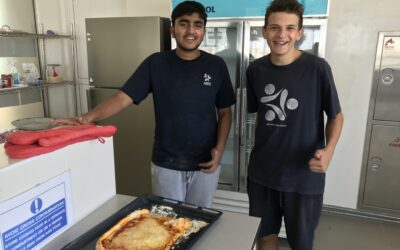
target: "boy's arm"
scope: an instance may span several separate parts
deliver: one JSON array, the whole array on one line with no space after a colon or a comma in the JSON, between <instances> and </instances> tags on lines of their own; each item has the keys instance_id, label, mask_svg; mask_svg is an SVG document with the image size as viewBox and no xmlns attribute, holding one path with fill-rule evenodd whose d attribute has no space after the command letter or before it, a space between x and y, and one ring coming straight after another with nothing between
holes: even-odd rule
<instances>
[{"instance_id":1,"label":"boy's arm","mask_svg":"<svg viewBox=\"0 0 400 250\"><path fill-rule=\"evenodd\" d=\"M232 117L231 108L227 107L228 108L217 109L218 116L217 139L217 145L212 149L211 153L212 157L211 161L204 163L200 163L199 165L202 169L203 172L207 173L211 173L215 171L219 165L224 149L227 138L228 137L232 121Z\"/></svg>"},{"instance_id":2,"label":"boy's arm","mask_svg":"<svg viewBox=\"0 0 400 250\"><path fill-rule=\"evenodd\" d=\"M309 162L310 169L312 172L323 173L327 171L329 164L331 160L342 130L344 118L342 112L339 112L334 119L328 119L326 126L326 148L316 150L313 157Z\"/></svg>"},{"instance_id":3,"label":"boy's arm","mask_svg":"<svg viewBox=\"0 0 400 250\"><path fill-rule=\"evenodd\" d=\"M119 112L125 108L129 105L133 103L133 101L128 95L121 91L118 92L99 104L94 108L87 113L81 116L76 117L67 119L54 119L53 121L55 124L72 125L84 124L101 120L109 117Z\"/></svg>"}]
</instances>

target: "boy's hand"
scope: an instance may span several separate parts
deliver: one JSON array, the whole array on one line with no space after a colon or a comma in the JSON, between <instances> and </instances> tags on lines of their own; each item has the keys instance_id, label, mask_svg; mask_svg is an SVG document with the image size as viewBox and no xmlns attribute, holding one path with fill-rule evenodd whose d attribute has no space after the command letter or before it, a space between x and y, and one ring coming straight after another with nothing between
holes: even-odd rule
<instances>
[{"instance_id":1,"label":"boy's hand","mask_svg":"<svg viewBox=\"0 0 400 250\"><path fill-rule=\"evenodd\" d=\"M200 167L202 172L207 173L212 173L218 168L220 161L221 157L221 153L216 149L214 147L211 151L211 155L212 157L211 161L199 164Z\"/></svg>"},{"instance_id":2,"label":"boy's hand","mask_svg":"<svg viewBox=\"0 0 400 250\"><path fill-rule=\"evenodd\" d=\"M55 126L72 125L80 125L89 123L88 121L83 118L83 116L77 116L79 117L67 118L53 119L51 120L52 122Z\"/></svg>"},{"instance_id":3,"label":"boy's hand","mask_svg":"<svg viewBox=\"0 0 400 250\"><path fill-rule=\"evenodd\" d=\"M319 173L324 173L327 171L330 161L332 157L332 153L325 149L319 149L314 153L314 157L309 161L309 168L312 172Z\"/></svg>"}]
</instances>

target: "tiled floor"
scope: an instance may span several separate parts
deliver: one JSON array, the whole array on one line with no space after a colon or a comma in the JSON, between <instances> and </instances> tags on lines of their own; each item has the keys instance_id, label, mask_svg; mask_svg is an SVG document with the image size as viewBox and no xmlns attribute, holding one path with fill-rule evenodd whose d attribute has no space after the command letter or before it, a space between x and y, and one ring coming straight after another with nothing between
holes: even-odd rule
<instances>
[{"instance_id":1,"label":"tiled floor","mask_svg":"<svg viewBox=\"0 0 400 250\"><path fill-rule=\"evenodd\" d=\"M320 223L317 229L314 242L314 250L400 250L400 223L386 222L345 215L329 214L326 213L321 216ZM280 250L289 250L290 248L286 239L280 239Z\"/></svg>"}]
</instances>

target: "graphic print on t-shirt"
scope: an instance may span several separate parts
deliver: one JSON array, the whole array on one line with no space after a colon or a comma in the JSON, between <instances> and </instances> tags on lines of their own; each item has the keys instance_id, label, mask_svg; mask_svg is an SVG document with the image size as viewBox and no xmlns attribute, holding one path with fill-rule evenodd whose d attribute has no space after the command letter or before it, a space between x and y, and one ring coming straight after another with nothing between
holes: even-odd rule
<instances>
[{"instance_id":1,"label":"graphic print on t-shirt","mask_svg":"<svg viewBox=\"0 0 400 250\"><path fill-rule=\"evenodd\" d=\"M204 79L203 85L210 86L212 85L212 82L210 81L212 78L210 75L206 74L205 73L203 77Z\"/></svg>"},{"instance_id":2,"label":"graphic print on t-shirt","mask_svg":"<svg viewBox=\"0 0 400 250\"><path fill-rule=\"evenodd\" d=\"M265 114L265 119L267 122L267 126L280 126L285 127L288 125L281 123L277 124L271 123L277 120L284 122L287 117L287 111L285 107L289 110L293 110L297 109L298 105L298 100L294 98L288 98L288 89L282 89L276 92L275 91L275 85L270 83L266 85L264 90L266 94L266 96L261 97L260 102L265 104L267 106L267 110Z\"/></svg>"}]
</instances>

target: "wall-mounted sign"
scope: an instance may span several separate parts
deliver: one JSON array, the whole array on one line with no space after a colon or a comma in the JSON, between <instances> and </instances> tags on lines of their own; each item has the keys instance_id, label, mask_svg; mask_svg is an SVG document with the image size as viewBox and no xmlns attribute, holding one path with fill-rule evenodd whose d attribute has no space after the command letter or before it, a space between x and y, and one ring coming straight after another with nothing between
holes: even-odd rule
<instances>
[{"instance_id":1,"label":"wall-mounted sign","mask_svg":"<svg viewBox=\"0 0 400 250\"><path fill-rule=\"evenodd\" d=\"M55 237L63 231L71 226L73 222L70 181L69 171L64 173L49 180L23 193L4 202L0 203L0 250L23 249L39 249L47 241Z\"/></svg>"},{"instance_id":2,"label":"wall-mounted sign","mask_svg":"<svg viewBox=\"0 0 400 250\"><path fill-rule=\"evenodd\" d=\"M207 13L210 18L231 17L263 17L265 14L266 7L270 4L271 0L196 0L205 6ZM303 4L305 9L304 14L307 16L328 16L328 0L299 0ZM184 0L172 0L173 8L179 3Z\"/></svg>"}]
</instances>

